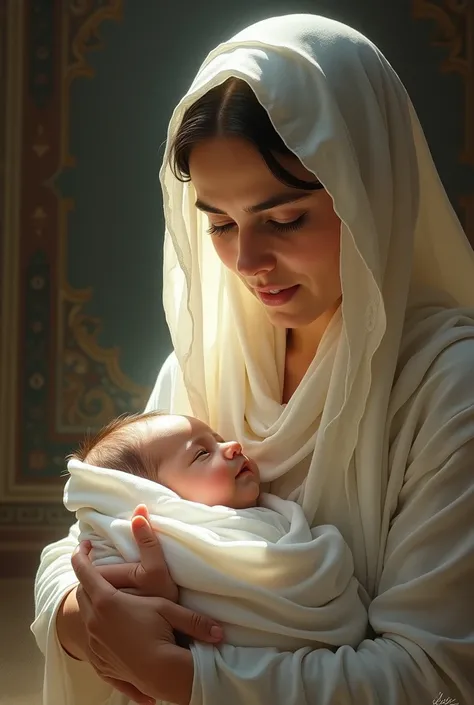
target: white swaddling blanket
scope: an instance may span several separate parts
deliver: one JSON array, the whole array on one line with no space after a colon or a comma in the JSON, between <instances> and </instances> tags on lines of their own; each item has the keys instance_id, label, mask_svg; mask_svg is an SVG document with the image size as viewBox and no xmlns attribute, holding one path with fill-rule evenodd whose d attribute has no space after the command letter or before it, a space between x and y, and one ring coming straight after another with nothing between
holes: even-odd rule
<instances>
[{"instance_id":1,"label":"white swaddling blanket","mask_svg":"<svg viewBox=\"0 0 474 705\"><path fill-rule=\"evenodd\" d=\"M367 612L360 597L351 552L338 530L329 524L310 529L300 505L268 494L261 495L261 506L243 510L236 510L220 506L210 507L184 500L170 490L152 481L119 471L99 468L72 459L67 466L70 474L64 493L65 507L76 514L80 523L81 539L90 539L93 546L92 558L95 563L136 562L140 556L131 532L131 516L135 507L143 502L148 507L152 526L159 536L171 575L180 588L180 604L218 620L224 626L226 642L236 646L273 647L287 651L305 647L358 645L367 633Z\"/></svg>"}]
</instances>

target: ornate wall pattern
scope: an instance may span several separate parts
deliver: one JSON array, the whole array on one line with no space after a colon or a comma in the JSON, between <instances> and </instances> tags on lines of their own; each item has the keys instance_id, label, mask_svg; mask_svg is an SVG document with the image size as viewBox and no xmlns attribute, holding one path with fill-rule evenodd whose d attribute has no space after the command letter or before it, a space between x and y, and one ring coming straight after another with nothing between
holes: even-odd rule
<instances>
[{"instance_id":1,"label":"ornate wall pattern","mask_svg":"<svg viewBox=\"0 0 474 705\"><path fill-rule=\"evenodd\" d=\"M441 64L441 72L446 73L457 73L463 78L465 97L464 126L464 143L459 158L461 162L474 166L474 2L470 0L413 0L413 14L416 19L430 20L434 23L432 39L432 44L445 50L446 55ZM460 195L459 204L464 214L464 225L470 240L474 247L474 192Z\"/></svg>"},{"instance_id":2,"label":"ornate wall pattern","mask_svg":"<svg viewBox=\"0 0 474 705\"><path fill-rule=\"evenodd\" d=\"M83 307L95 295L91 289L75 290L67 281L68 215L74 207L74 201L62 197L55 184L64 171L75 167L75 155L71 153L69 138L71 82L94 77L94 72L87 61L89 53L101 50L100 31L102 23L122 20L122 0L71 0L67 2L3 0L0 39L2 87L5 91L5 140L2 153L2 207L1 385L0 408L0 541L4 544L21 539L32 542L36 536L43 545L52 526L71 522L59 503L63 486L64 458L88 430L97 428L121 412L142 409L150 390L134 382L121 371L118 348L103 349L98 341L102 321L85 313Z\"/></svg>"}]
</instances>

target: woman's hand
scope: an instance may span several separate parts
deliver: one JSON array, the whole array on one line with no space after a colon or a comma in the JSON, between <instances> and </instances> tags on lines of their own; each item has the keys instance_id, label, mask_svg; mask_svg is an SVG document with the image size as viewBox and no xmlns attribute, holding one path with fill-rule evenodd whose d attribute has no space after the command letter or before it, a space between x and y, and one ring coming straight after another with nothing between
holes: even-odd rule
<instances>
[{"instance_id":1,"label":"woman's hand","mask_svg":"<svg viewBox=\"0 0 474 705\"><path fill-rule=\"evenodd\" d=\"M135 509L132 521L132 531L140 553L140 562L101 566L96 568L104 578L116 588L136 595L162 597L175 602L178 597L178 588L170 576L159 542L154 535L148 522L148 511L144 504ZM88 661L87 634L78 605L82 590L80 583L67 594L58 612L56 623L58 638L63 648L72 658Z\"/></svg>"},{"instance_id":2,"label":"woman's hand","mask_svg":"<svg viewBox=\"0 0 474 705\"><path fill-rule=\"evenodd\" d=\"M97 569L104 578L114 587L133 594L148 597L161 597L174 602L178 601L179 591L170 574L159 542L150 526L148 510L145 505L139 505L134 512L131 525L134 538L138 546L140 555L140 563L127 563L104 566L99 566Z\"/></svg>"},{"instance_id":3,"label":"woman's hand","mask_svg":"<svg viewBox=\"0 0 474 705\"><path fill-rule=\"evenodd\" d=\"M191 654L175 645L173 630L182 632L198 640L215 644L222 639L222 631L212 620L194 613L164 598L142 597L118 590L101 575L102 571L93 566L88 557L90 546L83 542L72 558L72 563L81 586L77 591L77 599L87 635L87 651L88 659L100 677L131 699L141 703L153 702L150 698L168 699L170 683L178 683L182 693L190 692L193 674L193 667ZM159 542L145 518L134 519L134 534L137 540L143 564L143 575L164 575L162 563L166 566ZM137 585L142 578L136 578L139 573L136 569L131 576ZM109 566L116 569L123 566Z\"/></svg>"}]
</instances>

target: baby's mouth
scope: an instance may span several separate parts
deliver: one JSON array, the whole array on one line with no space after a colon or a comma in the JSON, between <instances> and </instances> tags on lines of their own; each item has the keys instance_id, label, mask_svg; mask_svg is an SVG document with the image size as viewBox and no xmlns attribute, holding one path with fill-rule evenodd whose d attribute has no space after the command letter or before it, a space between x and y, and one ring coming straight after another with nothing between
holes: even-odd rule
<instances>
[{"instance_id":1,"label":"baby's mouth","mask_svg":"<svg viewBox=\"0 0 474 705\"><path fill-rule=\"evenodd\" d=\"M235 479L237 479L241 476L246 473L250 473L252 472L250 468L248 463L245 461L239 471L238 471Z\"/></svg>"}]
</instances>

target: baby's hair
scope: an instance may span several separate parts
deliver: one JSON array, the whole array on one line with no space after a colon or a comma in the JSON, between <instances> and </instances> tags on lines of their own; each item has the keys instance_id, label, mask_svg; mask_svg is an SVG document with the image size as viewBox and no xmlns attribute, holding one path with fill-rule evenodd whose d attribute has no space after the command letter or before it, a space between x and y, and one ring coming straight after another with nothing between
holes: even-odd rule
<instances>
[{"instance_id":1,"label":"baby's hair","mask_svg":"<svg viewBox=\"0 0 474 705\"><path fill-rule=\"evenodd\" d=\"M124 414L113 420L104 427L95 435L87 435L79 446L78 450L71 455L69 459L76 459L97 467L118 470L149 479L151 469L148 465L140 446L141 436L134 427L137 423L165 415L165 412L157 411L152 411L140 414Z\"/></svg>"}]
</instances>

